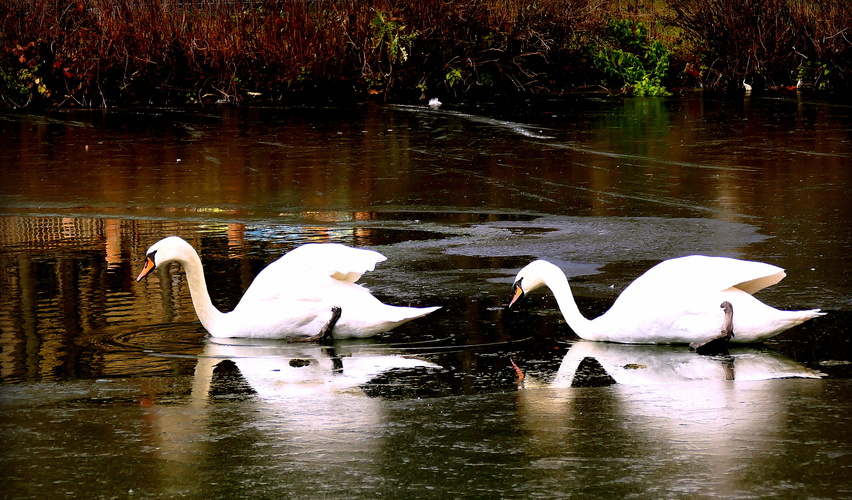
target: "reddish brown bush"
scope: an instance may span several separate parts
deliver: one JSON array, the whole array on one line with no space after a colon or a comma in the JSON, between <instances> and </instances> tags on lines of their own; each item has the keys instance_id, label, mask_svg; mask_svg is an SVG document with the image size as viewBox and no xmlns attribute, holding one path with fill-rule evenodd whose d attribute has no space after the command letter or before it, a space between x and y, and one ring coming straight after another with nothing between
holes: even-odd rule
<instances>
[{"instance_id":1,"label":"reddish brown bush","mask_svg":"<svg viewBox=\"0 0 852 500\"><path fill-rule=\"evenodd\" d=\"M737 87L744 78L756 85L768 87L793 85L801 78L805 84L824 86L831 80L835 87L849 86L849 74L852 69L852 11L847 0L667 0L676 15L670 22L684 30L684 35L691 39L704 67L705 84L712 87Z\"/></svg>"},{"instance_id":2,"label":"reddish brown bush","mask_svg":"<svg viewBox=\"0 0 852 500\"><path fill-rule=\"evenodd\" d=\"M450 87L461 92L482 85L526 89L544 86L539 77L576 46L575 34L594 25L602 10L590 8L591 0L496 1L492 0L390 2L386 0L243 1L221 0L0 0L0 43L4 52L0 93L9 105L24 105L32 100L86 106L105 106L114 102L136 101L156 103L243 99L253 91L275 99L289 90L308 90L312 87L334 85L360 91L386 92L396 89Z\"/></svg>"},{"instance_id":3,"label":"reddish brown bush","mask_svg":"<svg viewBox=\"0 0 852 500\"><path fill-rule=\"evenodd\" d=\"M106 106L121 103L184 104L194 102L237 102L252 98L279 101L295 90L302 99L311 92L321 96L439 92L458 93L561 90L599 82L588 55L612 17L627 16L655 24L654 36L673 37L653 11L620 11L608 0L157 0L0 0L0 98L7 106L48 105ZM699 58L704 66L701 76L709 86L736 86L745 77L772 85L792 83L799 78L818 85L850 86L850 11L842 0L669 0L674 16L668 21L692 42L679 48L681 59ZM683 53L682 47L690 47L696 54Z\"/></svg>"}]
</instances>

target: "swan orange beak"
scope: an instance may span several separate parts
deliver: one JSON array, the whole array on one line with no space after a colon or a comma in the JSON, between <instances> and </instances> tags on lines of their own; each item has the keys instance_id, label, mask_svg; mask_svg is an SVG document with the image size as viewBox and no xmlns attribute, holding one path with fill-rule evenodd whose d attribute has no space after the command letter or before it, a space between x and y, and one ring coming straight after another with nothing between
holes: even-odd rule
<instances>
[{"instance_id":1,"label":"swan orange beak","mask_svg":"<svg viewBox=\"0 0 852 500\"><path fill-rule=\"evenodd\" d=\"M524 296L524 292L521 286L520 280L513 285L513 296L508 307L511 308L514 303Z\"/></svg>"},{"instance_id":2,"label":"swan orange beak","mask_svg":"<svg viewBox=\"0 0 852 500\"><path fill-rule=\"evenodd\" d=\"M153 256L147 256L144 266L141 272L135 281L139 282L143 279L154 270L156 269L156 265L154 261Z\"/></svg>"}]
</instances>

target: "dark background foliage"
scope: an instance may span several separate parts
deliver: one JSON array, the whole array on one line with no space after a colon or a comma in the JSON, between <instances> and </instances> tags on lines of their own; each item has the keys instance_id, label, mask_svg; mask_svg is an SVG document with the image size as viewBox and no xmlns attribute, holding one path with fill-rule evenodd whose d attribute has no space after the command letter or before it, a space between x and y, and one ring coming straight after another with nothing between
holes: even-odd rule
<instances>
[{"instance_id":1,"label":"dark background foliage","mask_svg":"<svg viewBox=\"0 0 852 500\"><path fill-rule=\"evenodd\" d=\"M593 55L607 43L607 28L613 19L629 19L647 26L651 38L664 44L671 53L669 68L661 83L671 89L698 87L723 90L740 89L744 79L757 89L789 89L796 85L827 90L849 90L852 65L852 14L845 0L531 0L425 0L392 2L388 0L0 0L0 100L10 108L30 105L104 107L121 104L176 104L354 98L372 94L384 98L415 98L421 96L492 97L510 94L572 91L607 84L606 69L595 66Z\"/></svg>"}]
</instances>

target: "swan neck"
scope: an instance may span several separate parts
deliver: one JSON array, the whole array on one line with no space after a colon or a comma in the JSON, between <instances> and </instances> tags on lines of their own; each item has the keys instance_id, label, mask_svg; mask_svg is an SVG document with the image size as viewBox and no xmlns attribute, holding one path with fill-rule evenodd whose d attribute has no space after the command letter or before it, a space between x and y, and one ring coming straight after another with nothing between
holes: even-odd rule
<instances>
[{"instance_id":1,"label":"swan neck","mask_svg":"<svg viewBox=\"0 0 852 500\"><path fill-rule=\"evenodd\" d=\"M193 250L192 254L179 260L183 267L186 274L191 297L195 311L205 329L212 334L216 330L216 325L224 315L213 305L208 291L201 261L197 253Z\"/></svg>"},{"instance_id":2,"label":"swan neck","mask_svg":"<svg viewBox=\"0 0 852 500\"><path fill-rule=\"evenodd\" d=\"M561 271L559 274L548 277L546 283L556 298L558 306L565 320L573 331L582 338L587 338L590 334L590 329L591 321L586 318L579 310L566 276Z\"/></svg>"}]
</instances>

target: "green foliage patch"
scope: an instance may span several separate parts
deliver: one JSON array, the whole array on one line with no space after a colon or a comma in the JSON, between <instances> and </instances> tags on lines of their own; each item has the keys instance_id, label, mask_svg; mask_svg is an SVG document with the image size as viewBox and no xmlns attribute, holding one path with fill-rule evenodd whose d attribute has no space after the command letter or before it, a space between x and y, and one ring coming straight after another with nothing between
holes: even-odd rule
<instances>
[{"instance_id":1,"label":"green foliage patch","mask_svg":"<svg viewBox=\"0 0 852 500\"><path fill-rule=\"evenodd\" d=\"M672 94L661 84L668 72L671 53L659 40L650 40L647 27L643 24L629 19L616 19L609 24L607 32L608 37L593 52L594 65L608 77L607 83L618 85L627 93L638 96L663 96Z\"/></svg>"}]
</instances>

